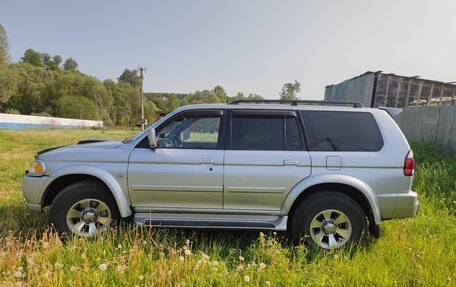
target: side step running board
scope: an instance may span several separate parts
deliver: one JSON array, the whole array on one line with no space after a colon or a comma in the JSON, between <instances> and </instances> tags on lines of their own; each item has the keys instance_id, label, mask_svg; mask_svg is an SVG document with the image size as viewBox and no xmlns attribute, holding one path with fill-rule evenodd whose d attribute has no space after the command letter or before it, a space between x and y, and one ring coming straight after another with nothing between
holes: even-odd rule
<instances>
[{"instance_id":1,"label":"side step running board","mask_svg":"<svg viewBox=\"0 0 456 287\"><path fill-rule=\"evenodd\" d=\"M142 226L166 227L181 228L197 228L220 229L246 229L269 230L286 231L288 216L268 216L236 215L201 214L178 214L156 213L144 214L146 213L136 213L134 219L135 223Z\"/></svg>"}]
</instances>

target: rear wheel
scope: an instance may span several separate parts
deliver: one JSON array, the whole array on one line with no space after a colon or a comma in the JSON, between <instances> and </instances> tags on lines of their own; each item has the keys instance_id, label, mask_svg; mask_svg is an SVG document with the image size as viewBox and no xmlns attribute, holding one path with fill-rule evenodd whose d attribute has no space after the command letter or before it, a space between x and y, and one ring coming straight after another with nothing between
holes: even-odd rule
<instances>
[{"instance_id":1,"label":"rear wheel","mask_svg":"<svg viewBox=\"0 0 456 287\"><path fill-rule=\"evenodd\" d=\"M54 227L59 234L65 236L73 234L77 236L86 237L93 237L101 233L105 232L119 220L120 216L115 200L108 190L102 185L96 182L88 181L73 183L61 191L53 201L49 213L49 224Z\"/></svg>"},{"instance_id":2,"label":"rear wheel","mask_svg":"<svg viewBox=\"0 0 456 287\"><path fill-rule=\"evenodd\" d=\"M321 191L305 199L296 209L292 217L292 235L295 242L299 242L303 239L313 245L325 249L336 249L359 241L366 232L367 223L366 216L358 203L348 196L339 192L331 191Z\"/></svg>"}]
</instances>

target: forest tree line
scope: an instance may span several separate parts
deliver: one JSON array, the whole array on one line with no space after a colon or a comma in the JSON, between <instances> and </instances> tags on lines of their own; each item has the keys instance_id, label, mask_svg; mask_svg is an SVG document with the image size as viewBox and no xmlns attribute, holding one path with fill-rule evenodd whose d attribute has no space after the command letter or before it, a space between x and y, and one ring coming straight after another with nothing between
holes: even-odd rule
<instances>
[{"instance_id":1,"label":"forest tree line","mask_svg":"<svg viewBox=\"0 0 456 287\"><path fill-rule=\"evenodd\" d=\"M141 121L141 110L140 81L136 70L125 69L116 81L109 79L102 81L78 70L78 63L72 57L65 60L59 55L53 55L36 51L28 48L18 62L12 62L9 56L7 35L5 29L0 24L0 112L17 114L49 116L97 120L102 120L107 124L128 126L139 125ZM228 103L235 100L249 99L260 100L264 98L259 95L253 94L245 95L240 92L233 96L228 96L223 87L218 85L211 89L186 94L166 93L145 93L145 116L149 124L154 121L158 112L167 113L183 105L203 103ZM279 96L284 99L297 98L296 94L300 89L300 84L296 82L285 84Z\"/></svg>"}]
</instances>

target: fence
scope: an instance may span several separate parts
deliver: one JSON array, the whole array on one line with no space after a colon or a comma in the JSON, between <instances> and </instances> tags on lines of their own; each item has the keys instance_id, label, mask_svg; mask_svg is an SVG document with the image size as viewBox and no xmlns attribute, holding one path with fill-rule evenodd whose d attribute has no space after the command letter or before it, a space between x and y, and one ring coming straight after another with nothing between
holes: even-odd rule
<instances>
[{"instance_id":1,"label":"fence","mask_svg":"<svg viewBox=\"0 0 456 287\"><path fill-rule=\"evenodd\" d=\"M103 127L103 121L83 120L79 119L57 118L52 117L32 116L25 115L7 114L0 113L0 128L7 129L39 128L60 127L68 128L85 127Z\"/></svg>"},{"instance_id":2,"label":"fence","mask_svg":"<svg viewBox=\"0 0 456 287\"><path fill-rule=\"evenodd\" d=\"M456 106L437 106L433 107L410 107L404 108L404 111L394 118L409 141L418 141L432 143L436 144L446 150L456 152Z\"/></svg>"}]
</instances>

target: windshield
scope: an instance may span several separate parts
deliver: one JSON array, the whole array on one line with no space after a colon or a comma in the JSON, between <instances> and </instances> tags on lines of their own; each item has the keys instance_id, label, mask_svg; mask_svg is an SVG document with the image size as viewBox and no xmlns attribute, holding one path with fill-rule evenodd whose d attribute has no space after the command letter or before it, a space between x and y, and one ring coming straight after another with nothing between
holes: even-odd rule
<instances>
[{"instance_id":1,"label":"windshield","mask_svg":"<svg viewBox=\"0 0 456 287\"><path fill-rule=\"evenodd\" d=\"M137 139L142 133L143 132L136 134L135 134L127 137L122 140L122 143L129 143Z\"/></svg>"}]
</instances>

